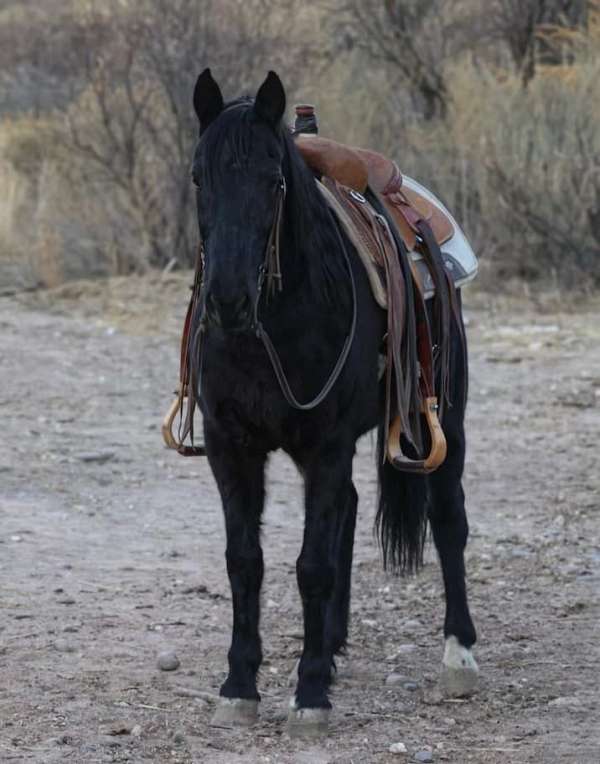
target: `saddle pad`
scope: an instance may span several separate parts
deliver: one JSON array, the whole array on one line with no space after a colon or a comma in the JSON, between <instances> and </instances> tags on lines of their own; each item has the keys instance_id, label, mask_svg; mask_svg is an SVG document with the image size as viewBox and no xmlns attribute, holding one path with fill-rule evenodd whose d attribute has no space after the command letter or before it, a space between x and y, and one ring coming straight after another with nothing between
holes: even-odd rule
<instances>
[{"instance_id":1,"label":"saddle pad","mask_svg":"<svg viewBox=\"0 0 600 764\"><path fill-rule=\"evenodd\" d=\"M456 287L460 288L475 278L478 267L477 260L466 238L457 223L438 199L425 188L412 179L404 176L404 184L407 189L413 189L429 201L431 205L440 207L453 224L453 236L445 242L442 248L444 264ZM322 182L317 181L318 188L341 224L346 234L356 249L366 270L375 300L382 308L387 309L387 295L384 271L377 262L375 255L368 243L362 237L345 209ZM434 294L434 286L428 269L421 254L414 250L410 250L413 271L421 284L425 299L431 299Z\"/></svg>"}]
</instances>

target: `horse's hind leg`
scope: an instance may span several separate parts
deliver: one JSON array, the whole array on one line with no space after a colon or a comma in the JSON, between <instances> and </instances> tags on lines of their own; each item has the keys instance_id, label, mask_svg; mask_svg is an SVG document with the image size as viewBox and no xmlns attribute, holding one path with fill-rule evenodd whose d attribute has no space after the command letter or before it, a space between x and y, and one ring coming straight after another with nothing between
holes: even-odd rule
<instances>
[{"instance_id":1,"label":"horse's hind leg","mask_svg":"<svg viewBox=\"0 0 600 764\"><path fill-rule=\"evenodd\" d=\"M248 453L223 439L221 435L205 427L205 436L208 456L222 499L227 536L226 561L232 594L233 616L233 628L231 645L228 655L229 673L220 691L221 699L213 720L214 724L251 724L256 720L259 698L255 678L263 658L259 630L259 598L263 575L263 557L260 542L260 522L264 501L264 467L266 459L265 455Z\"/></svg>"},{"instance_id":2,"label":"horse's hind leg","mask_svg":"<svg viewBox=\"0 0 600 764\"><path fill-rule=\"evenodd\" d=\"M298 683L289 716L290 731L325 731L331 705L328 698L334 652L342 647L346 637L349 597L350 571L356 504L356 495L351 482L352 457L355 445L332 440L307 462L303 462L306 490L306 516L302 550L297 561L297 577L303 605L304 625L304 648L298 669Z\"/></svg>"},{"instance_id":3,"label":"horse's hind leg","mask_svg":"<svg viewBox=\"0 0 600 764\"><path fill-rule=\"evenodd\" d=\"M465 578L464 550L468 535L468 527L461 481L464 463L465 445L463 422L464 411L459 404L448 409L443 422L448 444L448 453L444 464L430 476L431 501L429 516L434 539L441 563L446 597L446 612L444 628L445 650L443 659L442 680L443 690L450 696L462 696L471 694L476 688L478 669L470 649L476 640L476 634L468 607Z\"/></svg>"}]
</instances>

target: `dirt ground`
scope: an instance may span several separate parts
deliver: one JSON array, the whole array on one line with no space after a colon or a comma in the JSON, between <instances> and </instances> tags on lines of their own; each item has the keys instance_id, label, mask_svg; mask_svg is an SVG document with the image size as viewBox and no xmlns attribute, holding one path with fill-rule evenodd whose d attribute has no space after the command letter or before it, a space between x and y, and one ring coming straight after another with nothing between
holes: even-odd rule
<instances>
[{"instance_id":1,"label":"dirt ground","mask_svg":"<svg viewBox=\"0 0 600 764\"><path fill-rule=\"evenodd\" d=\"M230 628L230 598L224 563L224 532L216 489L205 460L183 458L162 448L159 426L176 380L178 335L187 298L188 275L170 275L73 284L54 291L0 298L0 762L164 762L345 764L425 760L454 763L600 762L600 304L566 306L553 298L537 305L523 298L499 298L469 290L465 296L471 359L466 485L471 531L467 560L471 606L479 634L476 655L483 675L480 693L469 701L442 701L434 689L442 655L443 592L434 550L429 547L427 567L418 578L402 580L384 575L372 531L375 500L374 443L369 436L361 442L354 469L361 500L354 566L351 643L333 694L332 730L325 741L292 741L285 732L285 708L291 692L287 679L300 649L301 616L294 571L303 520L300 480L290 462L279 454L271 460L264 538L266 565L262 626L266 660L259 680L263 697L260 724L242 732L208 726L225 667ZM157 653L175 649L182 665L170 673L157 670ZM387 750L395 742L404 742L408 753L395 756Z\"/></svg>"}]
</instances>

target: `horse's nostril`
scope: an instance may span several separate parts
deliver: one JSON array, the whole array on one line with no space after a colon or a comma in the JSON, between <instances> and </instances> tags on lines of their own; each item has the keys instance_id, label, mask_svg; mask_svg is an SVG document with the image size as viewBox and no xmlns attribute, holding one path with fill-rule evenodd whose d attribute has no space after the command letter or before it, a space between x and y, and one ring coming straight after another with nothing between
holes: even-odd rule
<instances>
[{"instance_id":1,"label":"horse's nostril","mask_svg":"<svg viewBox=\"0 0 600 764\"><path fill-rule=\"evenodd\" d=\"M248 322L251 311L251 304L249 296L246 293L240 296L236 296L232 299L221 299L212 293L208 293L206 301L206 307L207 317L210 323L225 329L239 329L244 327Z\"/></svg>"}]
</instances>

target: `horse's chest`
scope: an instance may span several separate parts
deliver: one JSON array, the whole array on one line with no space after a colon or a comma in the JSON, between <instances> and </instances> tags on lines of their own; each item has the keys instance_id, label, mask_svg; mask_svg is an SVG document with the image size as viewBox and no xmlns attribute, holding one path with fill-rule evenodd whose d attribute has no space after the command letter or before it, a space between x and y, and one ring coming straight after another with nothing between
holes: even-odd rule
<instances>
[{"instance_id":1,"label":"horse's chest","mask_svg":"<svg viewBox=\"0 0 600 764\"><path fill-rule=\"evenodd\" d=\"M205 417L210 417L231 440L245 447L253 446L270 450L281 448L292 451L318 438L323 429L323 424L332 418L333 412L327 403L319 407L319 412L296 412L285 402L271 367L255 358L248 359L240 355L234 365L231 358L216 360L211 364L206 363L202 384L202 409ZM289 377L292 384L301 385L301 378L293 371Z\"/></svg>"},{"instance_id":2,"label":"horse's chest","mask_svg":"<svg viewBox=\"0 0 600 764\"><path fill-rule=\"evenodd\" d=\"M246 444L249 439L269 440L274 438L281 427L284 414L279 399L278 392L273 383L272 373L257 364L240 357L236 363L215 363L204 370L202 388L202 407L204 415L212 418L231 439Z\"/></svg>"}]
</instances>

